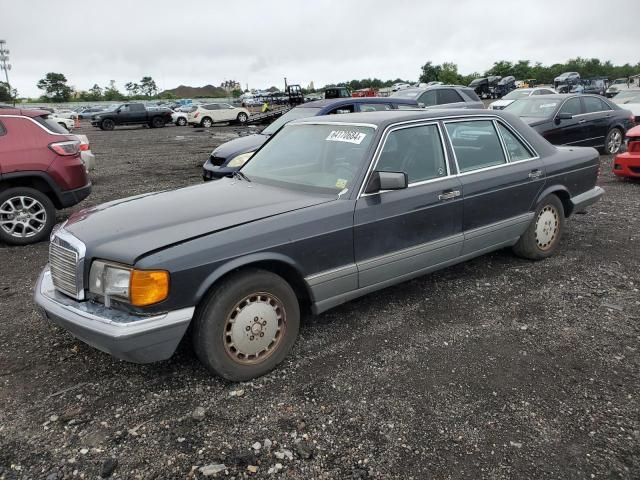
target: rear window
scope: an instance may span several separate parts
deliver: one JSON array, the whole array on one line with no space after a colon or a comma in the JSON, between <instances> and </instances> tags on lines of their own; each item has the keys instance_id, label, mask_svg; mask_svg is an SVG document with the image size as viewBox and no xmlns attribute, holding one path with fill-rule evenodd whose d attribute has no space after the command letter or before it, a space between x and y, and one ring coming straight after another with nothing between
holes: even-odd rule
<instances>
[{"instance_id":1,"label":"rear window","mask_svg":"<svg viewBox=\"0 0 640 480\"><path fill-rule=\"evenodd\" d=\"M460 89L463 93L473 101L481 101L474 90L470 88L462 88L464 89Z\"/></svg>"},{"instance_id":2,"label":"rear window","mask_svg":"<svg viewBox=\"0 0 640 480\"><path fill-rule=\"evenodd\" d=\"M37 116L31 118L51 132L61 134L68 134L67 130L60 125L56 122L48 118L48 116Z\"/></svg>"}]
</instances>

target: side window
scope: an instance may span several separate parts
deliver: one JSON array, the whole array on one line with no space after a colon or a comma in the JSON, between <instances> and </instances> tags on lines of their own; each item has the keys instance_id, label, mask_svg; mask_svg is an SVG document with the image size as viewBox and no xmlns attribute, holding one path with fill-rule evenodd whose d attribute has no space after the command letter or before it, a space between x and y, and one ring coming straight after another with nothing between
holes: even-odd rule
<instances>
[{"instance_id":1,"label":"side window","mask_svg":"<svg viewBox=\"0 0 640 480\"><path fill-rule=\"evenodd\" d=\"M219 109L219 105L217 104L206 104L208 105L203 105L202 107L207 110L217 110Z\"/></svg>"},{"instance_id":2,"label":"side window","mask_svg":"<svg viewBox=\"0 0 640 480\"><path fill-rule=\"evenodd\" d=\"M230 106L232 105L226 104L220 104L220 108L223 109L233 109L234 107Z\"/></svg>"},{"instance_id":3,"label":"side window","mask_svg":"<svg viewBox=\"0 0 640 480\"><path fill-rule=\"evenodd\" d=\"M126 113L130 111L130 106L128 105L123 105L119 108L121 114L122 113Z\"/></svg>"},{"instance_id":4,"label":"side window","mask_svg":"<svg viewBox=\"0 0 640 480\"><path fill-rule=\"evenodd\" d=\"M446 128L454 150L458 166L461 173L467 172L498 165L505 164L506 160L499 138L492 121L486 120L480 120L476 121L467 121L446 123Z\"/></svg>"},{"instance_id":5,"label":"side window","mask_svg":"<svg viewBox=\"0 0 640 480\"><path fill-rule=\"evenodd\" d=\"M424 104L424 106L433 106L437 104L436 101L436 91L434 90L430 90L425 92L418 98L418 102Z\"/></svg>"},{"instance_id":6,"label":"side window","mask_svg":"<svg viewBox=\"0 0 640 480\"><path fill-rule=\"evenodd\" d=\"M354 105L352 104L350 105L344 105L336 108L328 112L329 115L336 114L354 113Z\"/></svg>"},{"instance_id":7,"label":"side window","mask_svg":"<svg viewBox=\"0 0 640 480\"><path fill-rule=\"evenodd\" d=\"M410 184L440 177L446 177L447 173L445 158L442 143L437 126L433 125L427 125L400 129L393 131L387 137L376 168L380 171L402 171L407 173Z\"/></svg>"},{"instance_id":8,"label":"side window","mask_svg":"<svg viewBox=\"0 0 640 480\"><path fill-rule=\"evenodd\" d=\"M605 102L595 97L585 96L583 98L585 109L585 113L591 113L603 111L610 110L609 106L605 104Z\"/></svg>"},{"instance_id":9,"label":"side window","mask_svg":"<svg viewBox=\"0 0 640 480\"><path fill-rule=\"evenodd\" d=\"M463 102L464 101L460 95L453 89L448 88L444 89L437 89L437 104L446 104Z\"/></svg>"},{"instance_id":10,"label":"side window","mask_svg":"<svg viewBox=\"0 0 640 480\"><path fill-rule=\"evenodd\" d=\"M571 98L564 103L559 112L560 113L567 113L573 115L578 115L582 113L580 102L580 98Z\"/></svg>"},{"instance_id":11,"label":"side window","mask_svg":"<svg viewBox=\"0 0 640 480\"><path fill-rule=\"evenodd\" d=\"M379 103L373 103L369 104L361 104L359 105L360 109L361 112L382 111L391 110L391 106L389 104Z\"/></svg>"},{"instance_id":12,"label":"side window","mask_svg":"<svg viewBox=\"0 0 640 480\"><path fill-rule=\"evenodd\" d=\"M130 106L130 110L133 112L137 112L144 111L145 109L144 105L140 104L133 104Z\"/></svg>"},{"instance_id":13,"label":"side window","mask_svg":"<svg viewBox=\"0 0 640 480\"><path fill-rule=\"evenodd\" d=\"M500 123L498 123L498 129L505 145L510 162L516 162L532 158L535 156L529 150L513 133Z\"/></svg>"},{"instance_id":14,"label":"side window","mask_svg":"<svg viewBox=\"0 0 640 480\"><path fill-rule=\"evenodd\" d=\"M2 123L1 121L0 123L0 136L2 136L6 134L6 130L3 124Z\"/></svg>"}]
</instances>

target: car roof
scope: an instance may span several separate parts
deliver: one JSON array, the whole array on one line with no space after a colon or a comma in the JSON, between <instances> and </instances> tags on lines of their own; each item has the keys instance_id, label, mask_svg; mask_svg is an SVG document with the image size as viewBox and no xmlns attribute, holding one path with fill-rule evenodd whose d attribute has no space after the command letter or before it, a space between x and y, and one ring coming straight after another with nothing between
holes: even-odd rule
<instances>
[{"instance_id":1,"label":"car roof","mask_svg":"<svg viewBox=\"0 0 640 480\"><path fill-rule=\"evenodd\" d=\"M321 109L331 107L338 107L344 105L368 103L369 104L374 104L378 103L385 104L410 105L417 106L416 100L412 98L392 97L347 97L349 98L327 99L323 99L305 103L295 108L319 108Z\"/></svg>"},{"instance_id":2,"label":"car roof","mask_svg":"<svg viewBox=\"0 0 640 480\"><path fill-rule=\"evenodd\" d=\"M50 115L52 113L44 110L35 109L31 109L25 108L26 109L14 108L2 108L0 111L0 115L4 116L15 115L30 117L34 117L46 115Z\"/></svg>"}]
</instances>

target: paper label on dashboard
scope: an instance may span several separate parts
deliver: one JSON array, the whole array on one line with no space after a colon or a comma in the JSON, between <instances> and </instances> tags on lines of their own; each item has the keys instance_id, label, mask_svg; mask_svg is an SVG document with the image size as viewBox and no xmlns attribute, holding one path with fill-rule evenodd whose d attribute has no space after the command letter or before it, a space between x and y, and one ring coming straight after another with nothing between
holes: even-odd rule
<instances>
[{"instance_id":1,"label":"paper label on dashboard","mask_svg":"<svg viewBox=\"0 0 640 480\"><path fill-rule=\"evenodd\" d=\"M367 134L356 131L352 131L340 130L338 131L331 131L326 140L327 141L347 142L348 143L359 144L363 141Z\"/></svg>"}]
</instances>

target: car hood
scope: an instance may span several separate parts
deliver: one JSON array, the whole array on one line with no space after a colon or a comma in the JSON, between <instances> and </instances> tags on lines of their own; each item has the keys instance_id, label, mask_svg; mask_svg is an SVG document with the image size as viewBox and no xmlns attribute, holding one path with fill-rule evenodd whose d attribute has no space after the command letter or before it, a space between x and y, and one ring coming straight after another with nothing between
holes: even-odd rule
<instances>
[{"instance_id":1,"label":"car hood","mask_svg":"<svg viewBox=\"0 0 640 480\"><path fill-rule=\"evenodd\" d=\"M627 104L623 103L619 103L618 106L624 109L629 111L635 116L640 116L640 103L629 103Z\"/></svg>"},{"instance_id":2,"label":"car hood","mask_svg":"<svg viewBox=\"0 0 640 480\"><path fill-rule=\"evenodd\" d=\"M335 200L335 195L312 194L234 179L222 179L217 181L170 191L155 192L114 201L82 210L72 215L64 225L64 229L83 242L87 250L87 258L101 258L131 265L147 253L246 223Z\"/></svg>"},{"instance_id":3,"label":"car hood","mask_svg":"<svg viewBox=\"0 0 640 480\"><path fill-rule=\"evenodd\" d=\"M237 155L255 151L267 141L269 137L268 135L258 134L253 134L251 135L243 136L225 143L216 148L210 155L213 156L223 158L230 160Z\"/></svg>"},{"instance_id":4,"label":"car hood","mask_svg":"<svg viewBox=\"0 0 640 480\"><path fill-rule=\"evenodd\" d=\"M547 122L551 119L550 118L530 117L529 117L523 116L525 117L520 117L522 121L523 121L529 125L529 126L534 127Z\"/></svg>"}]
</instances>

